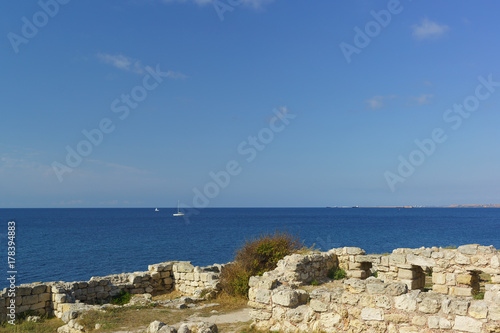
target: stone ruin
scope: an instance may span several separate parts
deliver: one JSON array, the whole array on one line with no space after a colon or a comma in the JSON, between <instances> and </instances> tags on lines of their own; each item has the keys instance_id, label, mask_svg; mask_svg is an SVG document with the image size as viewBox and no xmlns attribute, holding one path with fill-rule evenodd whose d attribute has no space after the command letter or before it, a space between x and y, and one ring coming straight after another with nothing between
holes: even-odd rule
<instances>
[{"instance_id":1,"label":"stone ruin","mask_svg":"<svg viewBox=\"0 0 500 333\"><path fill-rule=\"evenodd\" d=\"M495 248L473 244L461 246L456 249L430 248L408 249L397 249L386 255L368 255L360 248L346 247L315 254L287 256L280 262L275 270L250 279L249 303L255 329L288 332L496 332L500 331L500 254ZM336 285L329 284L328 271L343 268L347 274L347 279ZM480 292L479 276L482 272L491 276L491 281L485 285L484 299L473 299ZM432 275L432 290L424 291L426 274ZM310 284L319 285L311 290Z\"/></svg>"},{"instance_id":2,"label":"stone ruin","mask_svg":"<svg viewBox=\"0 0 500 333\"><path fill-rule=\"evenodd\" d=\"M189 295L202 294L200 292L216 290L222 265L215 265L204 267L193 266L189 261L173 261L148 266L148 271L111 275L103 277L92 277L90 281L34 283L16 286L14 302L16 315L27 312L31 312L41 315L56 316L62 319L65 312L70 312L87 304L101 304L108 303L113 297L125 292L135 295L140 294L158 294L176 290ZM9 321L11 299L9 295L9 289L5 288L0 294L0 322Z\"/></svg>"},{"instance_id":3,"label":"stone ruin","mask_svg":"<svg viewBox=\"0 0 500 333\"><path fill-rule=\"evenodd\" d=\"M288 256L279 262L276 269L250 279L249 302L254 327L258 329L287 332L473 332L500 332L500 253L492 246L482 246L474 244L461 246L456 249L430 248L408 249L396 249L389 255L366 255L364 250L354 247L345 247L304 255L296 254ZM177 290L188 295L198 295L205 291L217 290L222 265L196 267L187 262L167 262L148 266L148 271L97 277L93 277L90 281L37 283L17 286L15 300L16 314L30 311L40 314L52 315L69 320L75 308L82 305L107 303L114 296L124 291L132 294L161 293ZM7 287L0 295L0 321L8 320L10 300ZM347 278L334 284L328 277L331 272L340 268L346 271ZM484 299L473 299L480 291L480 276L483 272L491 277L484 287ZM432 286L425 287L426 276L432 275Z\"/></svg>"}]
</instances>

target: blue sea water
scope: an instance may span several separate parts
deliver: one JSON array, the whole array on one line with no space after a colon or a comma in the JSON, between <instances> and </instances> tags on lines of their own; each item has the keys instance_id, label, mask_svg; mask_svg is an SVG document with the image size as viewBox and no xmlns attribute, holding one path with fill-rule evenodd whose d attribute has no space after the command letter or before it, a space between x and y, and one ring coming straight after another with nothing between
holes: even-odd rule
<instances>
[{"instance_id":1,"label":"blue sea water","mask_svg":"<svg viewBox=\"0 0 500 333\"><path fill-rule=\"evenodd\" d=\"M7 287L7 222L14 220L16 224L16 284L40 281L81 281L96 276L147 270L147 265L172 260L188 260L200 266L231 261L235 250L247 240L262 233L285 229L301 238L306 246L314 245L324 251L334 247L355 246L363 248L369 253L384 253L400 247L443 246L475 243L500 247L500 209L476 208L419 208L409 209L387 208L221 208L203 209L187 223L182 217L173 217L174 209L160 209L159 213L152 209L138 208L134 209L0 209L0 258L4 258L0 288Z\"/></svg>"}]
</instances>

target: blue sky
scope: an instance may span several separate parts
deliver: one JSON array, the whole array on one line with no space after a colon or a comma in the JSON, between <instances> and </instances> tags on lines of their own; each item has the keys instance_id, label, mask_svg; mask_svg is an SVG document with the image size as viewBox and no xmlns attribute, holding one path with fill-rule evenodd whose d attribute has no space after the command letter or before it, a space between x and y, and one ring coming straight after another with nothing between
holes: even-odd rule
<instances>
[{"instance_id":1,"label":"blue sky","mask_svg":"<svg viewBox=\"0 0 500 333\"><path fill-rule=\"evenodd\" d=\"M0 149L0 207L173 207L179 199L185 207L229 207L369 205L436 205L482 203L500 203L500 158L497 147L500 137L500 81L497 15L500 9L498 2L404 1L188 0L124 0L95 1L44 0L0 3L2 39Z\"/></svg>"}]
</instances>

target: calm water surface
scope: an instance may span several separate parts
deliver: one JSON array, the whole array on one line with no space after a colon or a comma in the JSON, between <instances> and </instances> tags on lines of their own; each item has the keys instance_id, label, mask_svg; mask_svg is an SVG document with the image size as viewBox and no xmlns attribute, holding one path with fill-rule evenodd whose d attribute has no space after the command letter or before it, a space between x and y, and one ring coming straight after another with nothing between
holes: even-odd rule
<instances>
[{"instance_id":1,"label":"calm water surface","mask_svg":"<svg viewBox=\"0 0 500 333\"><path fill-rule=\"evenodd\" d=\"M172 260L188 260L200 266L231 261L235 250L247 239L265 232L286 229L300 237L306 246L315 245L323 250L345 246L358 246L370 253L384 253L400 247L443 246L476 243L500 247L500 209L480 209L416 208L412 209L382 208L335 209L319 208L217 208L201 210L199 215L191 217L189 225L181 218L172 216L175 209L160 209L140 209L0 209L0 219L3 230L0 231L0 247L4 260L1 288L7 286L7 221L16 220L16 253L17 283L26 283L38 281L68 281L87 280L91 277L128 272L147 270L147 265Z\"/></svg>"}]
</instances>

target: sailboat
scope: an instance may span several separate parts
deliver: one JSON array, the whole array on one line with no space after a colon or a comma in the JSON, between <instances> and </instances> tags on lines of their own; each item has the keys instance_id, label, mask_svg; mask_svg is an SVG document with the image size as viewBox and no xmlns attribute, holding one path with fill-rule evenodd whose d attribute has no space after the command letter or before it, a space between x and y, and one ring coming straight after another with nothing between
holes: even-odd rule
<instances>
[{"instance_id":1,"label":"sailboat","mask_svg":"<svg viewBox=\"0 0 500 333\"><path fill-rule=\"evenodd\" d=\"M179 200L178 202L178 206L177 213L174 213L173 216L184 216L184 213L182 212L180 212L179 207Z\"/></svg>"},{"instance_id":2,"label":"sailboat","mask_svg":"<svg viewBox=\"0 0 500 333\"><path fill-rule=\"evenodd\" d=\"M155 212L158 212L160 210L157 208L155 208Z\"/></svg>"}]
</instances>

